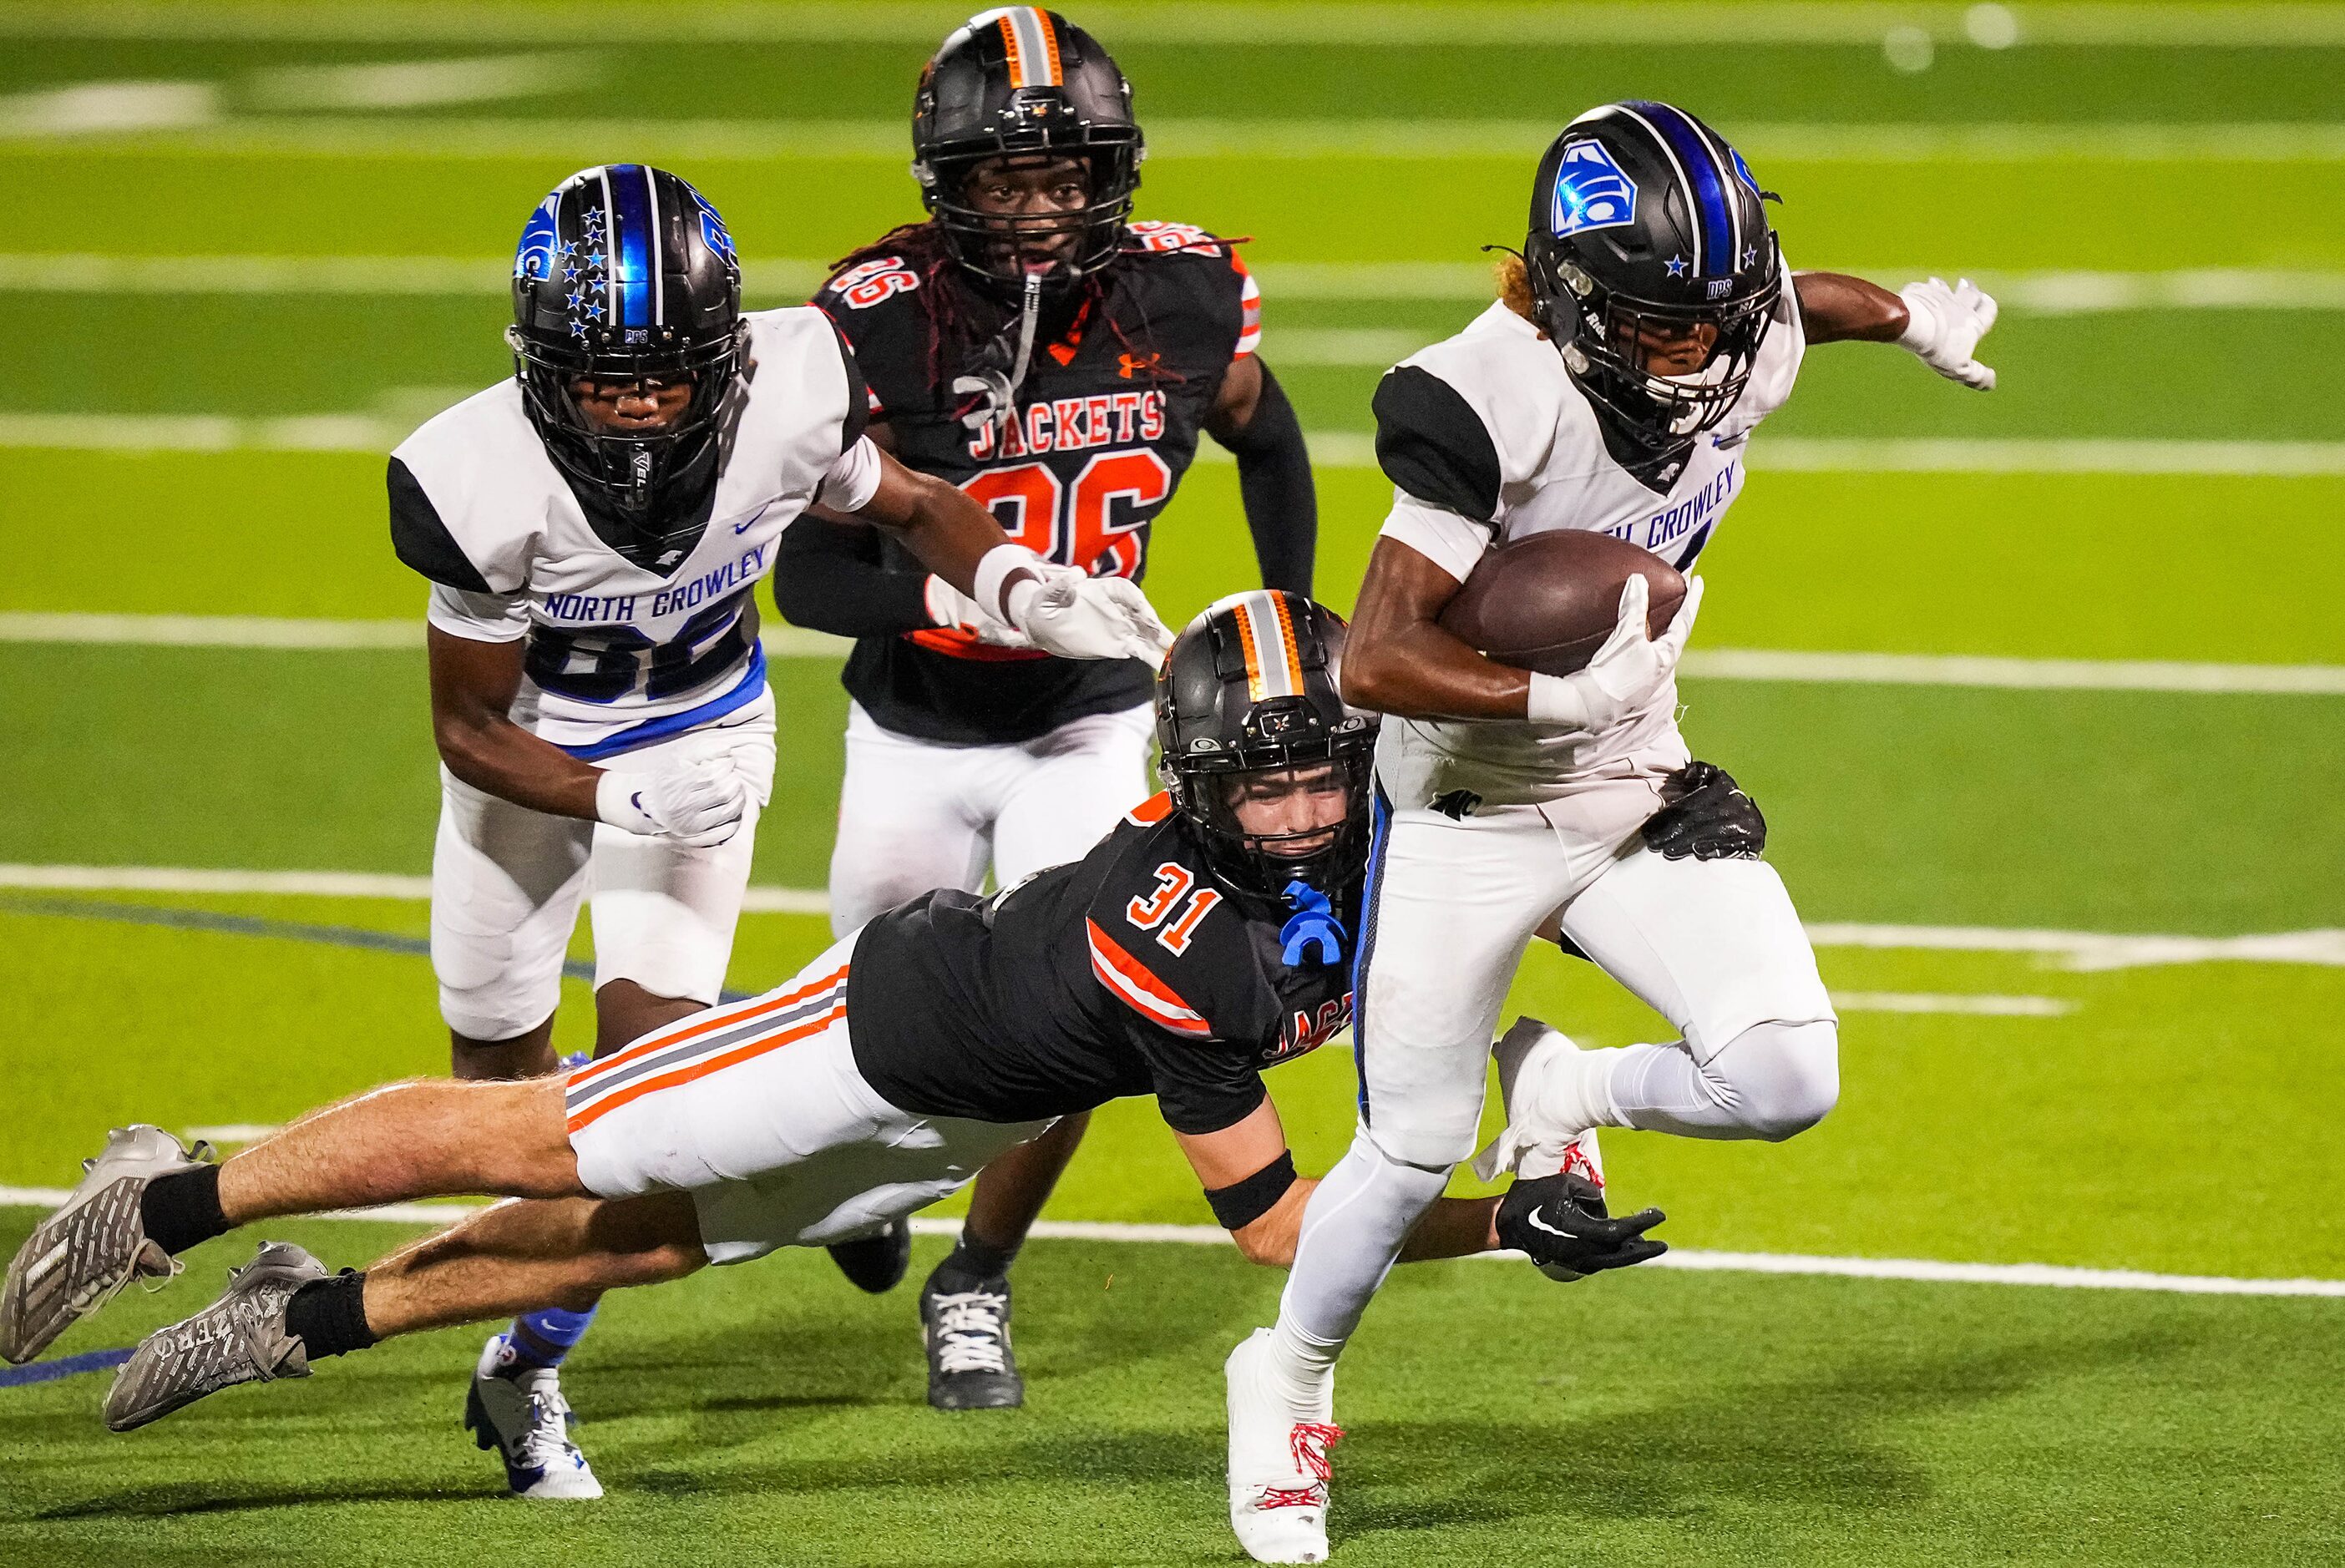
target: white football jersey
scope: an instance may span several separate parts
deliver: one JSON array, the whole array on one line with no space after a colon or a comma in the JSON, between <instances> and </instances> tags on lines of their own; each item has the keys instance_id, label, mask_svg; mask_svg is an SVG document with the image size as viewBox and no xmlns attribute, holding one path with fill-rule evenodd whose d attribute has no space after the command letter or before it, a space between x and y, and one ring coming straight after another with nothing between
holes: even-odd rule
<instances>
[{"instance_id":1,"label":"white football jersey","mask_svg":"<svg viewBox=\"0 0 2345 1568\"><path fill-rule=\"evenodd\" d=\"M511 713L515 722L584 760L596 761L710 723L756 700L766 688L753 589L772 569L781 531L814 501L849 512L868 503L879 481L880 457L863 434L868 398L860 376L827 317L809 307L751 313L746 397L722 449L710 517L698 540L677 558L638 566L599 537L528 418L518 382L508 379L433 418L393 451L391 470L392 534L401 558L434 582L427 619L444 632L475 641L528 640L523 684Z\"/></svg>"},{"instance_id":2,"label":"white football jersey","mask_svg":"<svg viewBox=\"0 0 2345 1568\"><path fill-rule=\"evenodd\" d=\"M1497 302L1459 333L1407 359L1388 374L1376 397L1378 460L1396 484L1395 505L1382 529L1462 581L1497 544L1558 529L1599 531L1635 543L1689 572L1744 483L1744 450L1753 430L1790 397L1805 344L1789 268L1782 299L1744 389L1722 421L1697 438L1680 468L1655 475L1658 490L1629 472L1608 450L1595 409L1571 379L1556 347L1530 322ZM1663 767L1685 759L1675 728L1675 682L1618 727L1593 737L1522 723L1387 721L1378 754L1389 790L1430 798L1466 788L1496 804L1555 799L1578 780L1617 771L1629 759Z\"/></svg>"}]
</instances>

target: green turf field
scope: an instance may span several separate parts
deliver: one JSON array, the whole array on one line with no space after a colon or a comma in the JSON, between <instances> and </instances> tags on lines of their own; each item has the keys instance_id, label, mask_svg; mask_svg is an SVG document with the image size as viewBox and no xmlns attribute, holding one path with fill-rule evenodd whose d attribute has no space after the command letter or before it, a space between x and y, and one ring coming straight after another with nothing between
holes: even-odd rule
<instances>
[{"instance_id":1,"label":"green turf field","mask_svg":"<svg viewBox=\"0 0 2345 1568\"><path fill-rule=\"evenodd\" d=\"M2331 1108L2345 1090L2345 418L2330 389L2345 339L2345 7L2020 5L2016 46L1962 6L1307 6L1080 7L1132 76L1153 142L1140 211L1244 236L1264 288L1264 347L1323 452L1321 595L1348 606L1389 489L1358 457L1381 366L1472 316L1482 243L1519 238L1528 173L1547 130L1604 96L1674 96L1745 146L1798 266L1992 278L2008 304L1982 352L2004 383L1983 398L1869 346L1817 350L1714 546L1698 649L2299 667L2331 694L1689 678L1687 733L1751 786L1843 1010L1843 1102L1822 1127L1782 1147L1612 1137L1613 1182L1688 1249L2345 1282ZM579 164L635 157L675 167L726 213L761 302L918 207L898 117L954 5L163 4L0 10L0 970L11 992L0 1186L63 1187L110 1124L255 1125L445 1059L416 898L36 888L44 866L422 875L436 804L421 655L408 651L96 644L32 614L414 620L421 595L383 538L381 452L421 416L502 374L501 263L530 204ZM2345 1559L2345 1300L1657 1270L1560 1290L1512 1264L1455 1262L1398 1275L1344 1368L1338 1563L2322 1563ZM388 1346L287 1391L237 1391L133 1438L103 1431L99 1375L0 1389L0 1563L1232 1563L1220 1479L1220 1358L1274 1310L1277 1279L1220 1248L1047 1239L1020 1265L1024 1413L954 1420L922 1403L911 1296L859 1297L819 1257L788 1257L613 1303L567 1379L609 1501L552 1514L514 1505L455 1422L471 1330ZM783 747L755 874L765 888L822 887L846 704L827 659L777 660ZM1210 1216L1149 1105L1103 1112L1051 1218L1204 1224ZM1233 470L1201 464L1159 527L1149 589L1169 620L1251 581ZM1548 956L1526 970L1517 1000L1597 1044L1653 1037L1659 1023L1594 973ZM1351 1059L1335 1049L1273 1081L1305 1169L1324 1168L1349 1136ZM208 1300L241 1241L71 1333L58 1355L113 1347ZM826 945L818 915L746 916L732 983L770 985ZM411 1233L372 1223L282 1227L339 1266ZM1902 25L1934 39L1927 69L1893 70L1882 35ZM574 984L562 1037L584 1042L589 997ZM36 1217L0 1207L0 1249Z\"/></svg>"}]
</instances>

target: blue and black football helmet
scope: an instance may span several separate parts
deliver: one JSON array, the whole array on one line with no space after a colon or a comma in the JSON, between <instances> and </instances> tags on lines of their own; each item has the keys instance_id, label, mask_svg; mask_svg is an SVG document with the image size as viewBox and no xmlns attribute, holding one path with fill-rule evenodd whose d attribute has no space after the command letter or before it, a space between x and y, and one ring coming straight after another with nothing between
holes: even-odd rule
<instances>
[{"instance_id":1,"label":"blue and black football helmet","mask_svg":"<svg viewBox=\"0 0 2345 1568\"><path fill-rule=\"evenodd\" d=\"M1341 660L1348 627L1337 613L1302 596L1274 589L1232 594L1210 605L1183 630L1159 670L1155 692L1156 736L1172 803L1201 843L1207 864L1232 891L1276 901L1297 880L1331 897L1362 870L1368 848L1370 776L1378 726L1376 716L1348 708L1340 693ZM1334 764L1348 794L1347 819L1326 845L1304 846L1320 832L1274 835L1248 833L1236 819L1234 787L1246 774L1307 767Z\"/></svg>"},{"instance_id":2,"label":"blue and black football helmet","mask_svg":"<svg viewBox=\"0 0 2345 1568\"><path fill-rule=\"evenodd\" d=\"M1697 435L1720 422L1741 393L1780 299L1781 250L1763 207L1764 195L1738 152L1696 117L1663 103L1631 101L1601 106L1573 120L1547 149L1535 178L1524 254L1537 322L1558 346L1576 383L1617 429L1647 451L1655 466L1682 456ZM1692 374L1660 374L1648 367L1645 345L1656 339L1681 341L1706 329L1711 339L1707 361Z\"/></svg>"},{"instance_id":3,"label":"blue and black football helmet","mask_svg":"<svg viewBox=\"0 0 2345 1568\"><path fill-rule=\"evenodd\" d=\"M1033 6L1008 6L981 12L947 38L922 72L916 96L912 128L914 170L925 202L963 269L995 286L1022 282L1026 248L1072 234L1073 244L1045 277L1045 287L1056 291L1105 265L1119 248L1139 181L1145 144L1132 111L1132 86L1098 41L1055 12ZM969 176L988 158L1078 157L1088 167L1089 200L1081 207L1050 215L1010 217L977 209L966 197Z\"/></svg>"},{"instance_id":4,"label":"blue and black football helmet","mask_svg":"<svg viewBox=\"0 0 2345 1568\"><path fill-rule=\"evenodd\" d=\"M698 520L669 516L664 504L678 479L713 460L721 427L737 405L746 356L746 330L740 310L740 268L722 218L692 186L673 173L639 164L588 167L561 183L531 214L517 248L513 278L514 324L507 332L529 416L554 462L574 484L608 505L648 545L672 531L697 532ZM686 382L692 399L675 420L655 430L616 432L594 425L582 411L572 389L580 379L602 382Z\"/></svg>"}]
</instances>

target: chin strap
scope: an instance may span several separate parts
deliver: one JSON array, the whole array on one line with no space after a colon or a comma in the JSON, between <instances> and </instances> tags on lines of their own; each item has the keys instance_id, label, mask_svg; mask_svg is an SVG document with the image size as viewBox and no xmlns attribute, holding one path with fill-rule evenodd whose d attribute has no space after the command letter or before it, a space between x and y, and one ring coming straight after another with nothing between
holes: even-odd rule
<instances>
[{"instance_id":1,"label":"chin strap","mask_svg":"<svg viewBox=\"0 0 2345 1568\"><path fill-rule=\"evenodd\" d=\"M1037 331L1042 294L1043 275L1030 272L1024 280L1022 303L1017 330L1017 344L1010 368L1006 375L997 369L955 378L951 389L956 396L978 396L981 400L978 407L961 417L963 423L974 433L990 430L991 442L998 450L1005 427L1016 415L1016 398L1028 369Z\"/></svg>"}]
</instances>

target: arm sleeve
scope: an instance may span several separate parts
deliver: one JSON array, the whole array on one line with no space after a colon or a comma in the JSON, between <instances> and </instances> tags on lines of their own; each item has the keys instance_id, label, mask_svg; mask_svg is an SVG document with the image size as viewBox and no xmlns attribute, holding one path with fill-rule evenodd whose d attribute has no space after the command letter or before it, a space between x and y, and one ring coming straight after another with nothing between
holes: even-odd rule
<instances>
[{"instance_id":1,"label":"arm sleeve","mask_svg":"<svg viewBox=\"0 0 2345 1568\"><path fill-rule=\"evenodd\" d=\"M527 595L466 591L434 582L431 590L426 614L428 624L451 635L474 642L502 642L519 640L528 633Z\"/></svg>"},{"instance_id":2,"label":"arm sleeve","mask_svg":"<svg viewBox=\"0 0 2345 1568\"><path fill-rule=\"evenodd\" d=\"M491 585L462 549L414 474L401 459L394 455L389 460L387 477L390 529L394 550L401 561L433 583L474 593L489 593Z\"/></svg>"},{"instance_id":3,"label":"arm sleeve","mask_svg":"<svg viewBox=\"0 0 2345 1568\"><path fill-rule=\"evenodd\" d=\"M1492 522L1497 512L1502 470L1493 436L1475 410L1453 386L1422 367L1404 363L1386 374L1374 397L1373 409L1376 420L1376 449L1379 466L1401 491L1418 500L1479 522Z\"/></svg>"},{"instance_id":4,"label":"arm sleeve","mask_svg":"<svg viewBox=\"0 0 2345 1568\"><path fill-rule=\"evenodd\" d=\"M801 515L782 533L771 582L776 608L785 619L800 627L851 637L888 636L935 625L926 604L926 572L890 570L884 563L883 537L873 528Z\"/></svg>"},{"instance_id":5,"label":"arm sleeve","mask_svg":"<svg viewBox=\"0 0 2345 1568\"><path fill-rule=\"evenodd\" d=\"M1261 391L1248 424L1224 443L1236 457L1243 501L1264 586L1309 596L1312 587L1317 522L1315 491L1303 431L1292 405L1266 363L1260 360Z\"/></svg>"}]
</instances>

